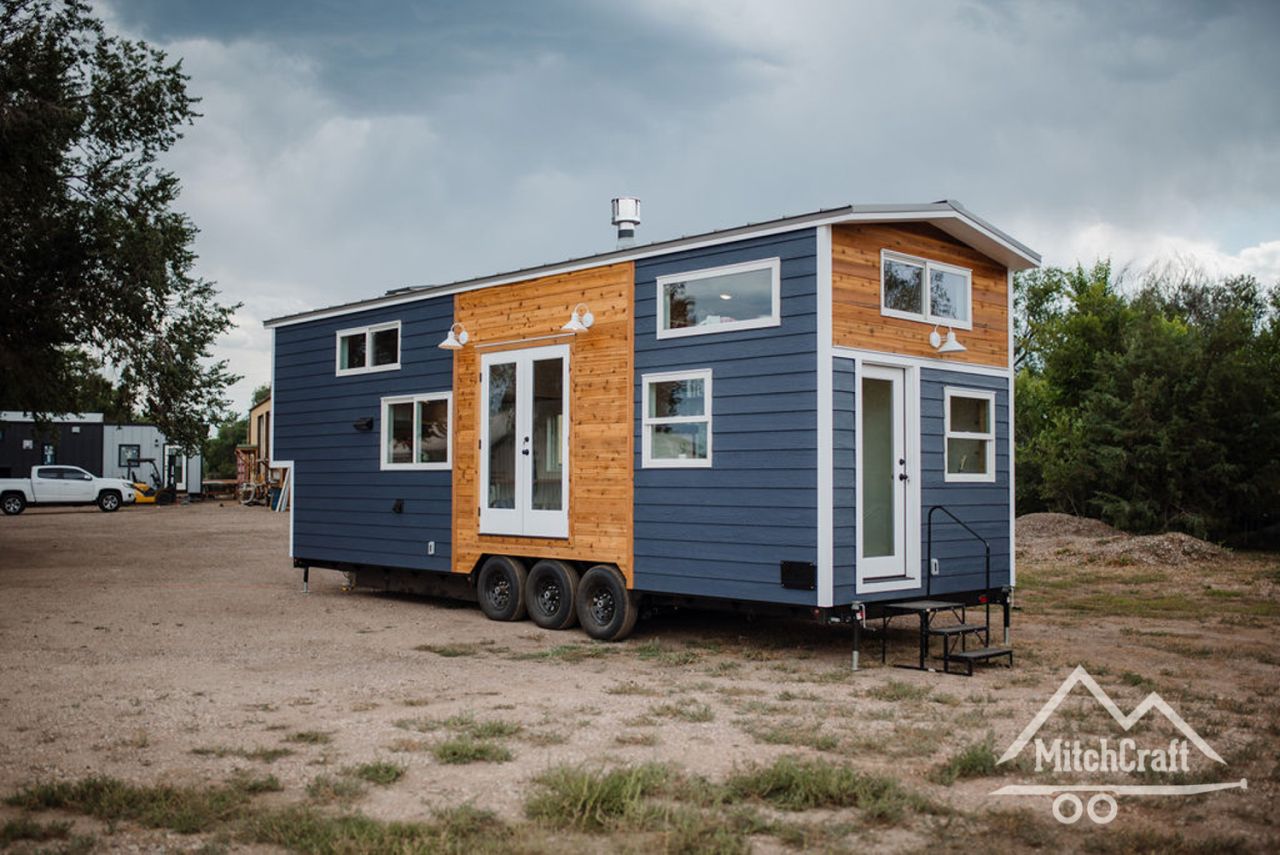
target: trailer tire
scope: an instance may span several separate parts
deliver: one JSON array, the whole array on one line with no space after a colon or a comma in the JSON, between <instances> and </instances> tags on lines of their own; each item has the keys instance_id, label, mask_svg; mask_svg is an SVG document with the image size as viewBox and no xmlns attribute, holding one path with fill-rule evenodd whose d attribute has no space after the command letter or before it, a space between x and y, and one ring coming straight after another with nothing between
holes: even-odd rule
<instances>
[{"instance_id":1,"label":"trailer tire","mask_svg":"<svg viewBox=\"0 0 1280 855\"><path fill-rule=\"evenodd\" d=\"M580 576L572 566L562 561L551 559L544 559L537 562L528 573L525 591L527 613L536 625L545 629L560 630L570 628L577 621L576 598Z\"/></svg>"},{"instance_id":2,"label":"trailer tire","mask_svg":"<svg viewBox=\"0 0 1280 855\"><path fill-rule=\"evenodd\" d=\"M118 510L122 502L122 498L119 492L111 490L104 490L98 495L97 504L101 511L110 513Z\"/></svg>"},{"instance_id":3,"label":"trailer tire","mask_svg":"<svg viewBox=\"0 0 1280 855\"><path fill-rule=\"evenodd\" d=\"M25 510L27 503L24 496L20 493L8 493L0 497L0 507L5 515L16 515L20 514Z\"/></svg>"},{"instance_id":4,"label":"trailer tire","mask_svg":"<svg viewBox=\"0 0 1280 855\"><path fill-rule=\"evenodd\" d=\"M608 641L619 641L628 637L634 628L638 615L638 609L632 594L626 587L625 580L617 569L608 565L596 565L589 569L583 576L579 585L576 600L576 610L579 621L585 632L594 639Z\"/></svg>"},{"instance_id":5,"label":"trailer tire","mask_svg":"<svg viewBox=\"0 0 1280 855\"><path fill-rule=\"evenodd\" d=\"M489 619L499 621L517 621L526 617L525 594L527 574L524 564L517 559L507 556L491 556L482 565L477 578L477 598L482 611Z\"/></svg>"}]
</instances>

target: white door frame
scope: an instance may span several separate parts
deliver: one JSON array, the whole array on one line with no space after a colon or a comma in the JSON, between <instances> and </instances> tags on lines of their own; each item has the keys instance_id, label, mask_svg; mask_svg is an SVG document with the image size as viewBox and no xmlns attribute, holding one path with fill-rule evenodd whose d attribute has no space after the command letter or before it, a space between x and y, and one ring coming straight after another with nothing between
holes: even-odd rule
<instances>
[{"instance_id":1,"label":"white door frame","mask_svg":"<svg viewBox=\"0 0 1280 855\"><path fill-rule=\"evenodd\" d=\"M487 353L481 356L479 407L480 464L478 489L479 529L481 534L559 538L568 538L569 481L570 387L570 349L568 345L550 345L539 347ZM539 439L533 436L533 362L553 358L562 359L563 428L560 437L561 485L562 507L559 511L533 510L533 454L521 454L526 444L530 446ZM497 509L488 507L489 465L489 382L491 365L512 364L516 365L515 432L516 441L513 445L515 484L514 509Z\"/></svg>"},{"instance_id":2,"label":"white door frame","mask_svg":"<svg viewBox=\"0 0 1280 855\"><path fill-rule=\"evenodd\" d=\"M879 358L872 360L857 358L855 362L855 512L858 516L856 524L856 591L860 594L914 589L920 587L921 569L921 485L920 388L918 367L901 361ZM906 461L905 472L907 479L902 485L903 512L899 515L901 532L897 535L902 559L864 559L861 480L863 471L862 380L869 376L897 380L902 411L900 418L895 415L895 422L901 426L900 453Z\"/></svg>"}]
</instances>

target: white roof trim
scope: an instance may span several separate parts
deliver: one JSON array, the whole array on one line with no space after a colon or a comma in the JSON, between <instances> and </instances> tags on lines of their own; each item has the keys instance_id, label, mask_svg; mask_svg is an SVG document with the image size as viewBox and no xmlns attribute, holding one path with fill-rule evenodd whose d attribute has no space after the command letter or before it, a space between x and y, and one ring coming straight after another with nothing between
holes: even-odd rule
<instances>
[{"instance_id":1,"label":"white roof trim","mask_svg":"<svg viewBox=\"0 0 1280 855\"><path fill-rule=\"evenodd\" d=\"M47 421L54 423L83 424L94 424L104 422L104 417L102 413L74 413L70 414L62 414L48 417ZM0 411L0 422L33 422L34 418L31 412L11 411Z\"/></svg>"},{"instance_id":2,"label":"white roof trim","mask_svg":"<svg viewBox=\"0 0 1280 855\"><path fill-rule=\"evenodd\" d=\"M1039 267L1040 255L969 212L956 202L946 201L926 205L853 205L691 236L500 274L436 286L423 286L393 291L379 297L267 320L263 327L273 328L320 320L438 297L523 281L539 277L564 274L605 265L641 259L816 226L853 222L930 222L954 237L1015 270Z\"/></svg>"}]
</instances>

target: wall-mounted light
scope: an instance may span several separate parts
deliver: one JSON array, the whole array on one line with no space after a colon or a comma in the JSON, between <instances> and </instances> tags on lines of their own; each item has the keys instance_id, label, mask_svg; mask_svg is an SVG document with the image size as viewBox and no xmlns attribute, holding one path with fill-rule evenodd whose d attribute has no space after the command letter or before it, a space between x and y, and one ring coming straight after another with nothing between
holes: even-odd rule
<instances>
[{"instance_id":1,"label":"wall-mounted light","mask_svg":"<svg viewBox=\"0 0 1280 855\"><path fill-rule=\"evenodd\" d=\"M587 331L594 323L594 316L585 303L579 303L573 310L569 321L561 327L563 331L571 332L576 334Z\"/></svg>"},{"instance_id":2,"label":"wall-mounted light","mask_svg":"<svg viewBox=\"0 0 1280 855\"><path fill-rule=\"evenodd\" d=\"M451 326L446 338L437 346L442 349L457 350L462 348L469 341L469 335L462 324L456 322Z\"/></svg>"},{"instance_id":3,"label":"wall-mounted light","mask_svg":"<svg viewBox=\"0 0 1280 855\"><path fill-rule=\"evenodd\" d=\"M929 337L930 345L942 355L953 353L965 352L968 349L958 341L953 328L949 327L945 340L941 337L936 324Z\"/></svg>"},{"instance_id":4,"label":"wall-mounted light","mask_svg":"<svg viewBox=\"0 0 1280 855\"><path fill-rule=\"evenodd\" d=\"M373 430L373 417L365 417L356 420L352 423L355 430L365 432Z\"/></svg>"}]
</instances>

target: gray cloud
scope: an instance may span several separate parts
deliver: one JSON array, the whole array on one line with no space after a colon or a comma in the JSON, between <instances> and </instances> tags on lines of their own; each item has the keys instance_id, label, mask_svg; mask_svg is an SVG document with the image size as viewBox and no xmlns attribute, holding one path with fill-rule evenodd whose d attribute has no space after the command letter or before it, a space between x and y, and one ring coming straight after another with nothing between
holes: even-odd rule
<instances>
[{"instance_id":1,"label":"gray cloud","mask_svg":"<svg viewBox=\"0 0 1280 855\"><path fill-rule=\"evenodd\" d=\"M184 59L205 114L170 160L184 182L183 204L201 228L201 268L233 298L246 301L246 324L286 311L353 299L401 285L437 282L599 251L611 245L606 203L613 194L632 193L644 199L643 237L655 239L842 203L957 198L1060 263L1108 250L1138 259L1155 251L1186 251L1264 272L1275 252L1255 247L1280 239L1280 55L1271 46L1280 29L1280 3L874 3L665 0L632 4L563 0L547 3L212 3L131 0L109 9L116 27L161 44ZM254 371L265 365L264 336L244 330L225 350Z\"/></svg>"}]
</instances>

